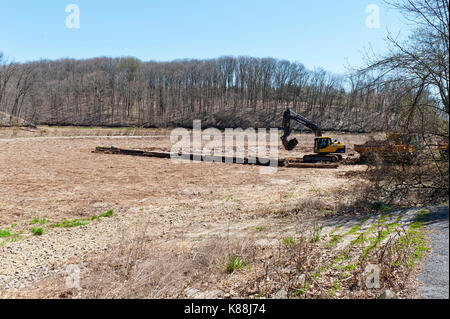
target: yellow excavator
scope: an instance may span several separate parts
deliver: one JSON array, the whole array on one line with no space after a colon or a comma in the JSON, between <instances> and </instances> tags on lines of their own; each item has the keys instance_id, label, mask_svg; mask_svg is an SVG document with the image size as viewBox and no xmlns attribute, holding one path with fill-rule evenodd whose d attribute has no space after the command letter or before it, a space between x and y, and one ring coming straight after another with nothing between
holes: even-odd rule
<instances>
[{"instance_id":1,"label":"yellow excavator","mask_svg":"<svg viewBox=\"0 0 450 319\"><path fill-rule=\"evenodd\" d=\"M346 153L346 144L336 141L333 142L332 138L322 136L322 131L319 126L301 115L287 108L283 115L283 127L284 133L281 139L286 150L291 151L298 145L298 140L295 138L289 141L288 138L291 133L291 119L309 128L315 133L314 150L314 154L308 154L303 157L303 162L306 163L329 162L337 162L342 160L342 154Z\"/></svg>"},{"instance_id":2,"label":"yellow excavator","mask_svg":"<svg viewBox=\"0 0 450 319\"><path fill-rule=\"evenodd\" d=\"M380 156L385 162L409 162L414 156L414 148L418 142L418 136L414 134L404 133L390 133L385 140L377 141L373 140L361 145L354 145L354 150L360 154L360 163L374 162L376 159L376 155Z\"/></svg>"}]
</instances>

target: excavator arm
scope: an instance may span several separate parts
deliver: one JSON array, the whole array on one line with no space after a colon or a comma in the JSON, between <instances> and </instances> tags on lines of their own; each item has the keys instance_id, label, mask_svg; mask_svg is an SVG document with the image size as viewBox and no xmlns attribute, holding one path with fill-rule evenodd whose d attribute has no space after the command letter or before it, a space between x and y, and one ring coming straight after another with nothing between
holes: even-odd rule
<instances>
[{"instance_id":1,"label":"excavator arm","mask_svg":"<svg viewBox=\"0 0 450 319\"><path fill-rule=\"evenodd\" d=\"M322 133L321 128L314 123L297 113L287 108L283 115L283 127L284 133L281 138L284 146L286 150L293 150L298 144L298 140L295 138L289 141L288 138L291 133L291 120L294 120L299 123L309 128L314 132L316 137L321 137Z\"/></svg>"}]
</instances>

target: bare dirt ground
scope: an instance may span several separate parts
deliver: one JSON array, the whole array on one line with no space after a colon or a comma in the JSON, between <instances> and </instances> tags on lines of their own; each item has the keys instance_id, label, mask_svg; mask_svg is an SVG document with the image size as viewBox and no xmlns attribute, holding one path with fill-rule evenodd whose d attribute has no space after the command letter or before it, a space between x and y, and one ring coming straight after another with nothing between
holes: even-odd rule
<instances>
[{"instance_id":1,"label":"bare dirt ground","mask_svg":"<svg viewBox=\"0 0 450 319\"><path fill-rule=\"evenodd\" d=\"M309 197L311 192L317 190L325 192L357 182L335 177L343 172L365 170L364 166L341 166L340 170L290 169L280 167L275 175L260 175L258 167L250 166L209 163L200 163L174 164L164 159L158 159L96 154L90 153L97 146L115 146L123 148L137 149L142 148L156 150L169 151L171 144L168 134L145 137L48 137L0 139L2 150L0 157L0 174L2 191L0 195L0 226L6 226L11 223L45 217L55 219L87 217L105 209L124 207L141 207L149 204L162 207L194 199L205 204L219 200L224 196L232 196L234 200L241 201L247 205L279 204L285 202L293 202ZM300 137L305 142L294 155L302 156L306 150L312 149L312 134ZM294 154L282 150L280 145L280 156L290 156ZM348 140L361 138L350 135ZM280 192L284 195L280 202Z\"/></svg>"},{"instance_id":2,"label":"bare dirt ground","mask_svg":"<svg viewBox=\"0 0 450 319\"><path fill-rule=\"evenodd\" d=\"M37 130L2 129L0 136L0 230L7 230L11 235L0 239L0 297L50 298L121 297L167 298L216 297L286 297L288 292L275 288L258 289L247 284L263 276L265 262L280 253L280 241L292 237L293 241L306 229L311 233L320 218L335 211L343 202L352 200L351 190L366 182L360 175L367 169L362 165L343 165L336 169L298 169L281 167L272 175L260 174L259 167L216 163L173 163L168 159L146 158L91 153L96 146L149 149L168 151L171 144L167 130L133 130L57 128L41 128ZM231 253L250 261L251 270L226 273L224 264ZM71 228L49 226L66 220L87 219L109 210L115 211L113 217L90 220L88 224ZM66 268L70 263L81 269L81 289L67 289ZM334 137L347 143L351 155L353 144L363 143L368 136L329 133ZM300 156L312 149L313 135L301 134L295 156ZM43 235L33 236L30 223L36 219L42 220ZM333 241L334 226L330 226L321 236ZM293 156L280 146L280 156ZM117 274L110 269L121 269ZM142 280L149 285L143 288Z\"/></svg>"}]
</instances>

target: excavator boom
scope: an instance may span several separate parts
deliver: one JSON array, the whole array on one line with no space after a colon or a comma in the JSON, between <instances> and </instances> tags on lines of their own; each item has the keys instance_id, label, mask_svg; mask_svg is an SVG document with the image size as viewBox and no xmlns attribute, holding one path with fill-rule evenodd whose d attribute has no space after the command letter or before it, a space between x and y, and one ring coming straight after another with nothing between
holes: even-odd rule
<instances>
[{"instance_id":1,"label":"excavator boom","mask_svg":"<svg viewBox=\"0 0 450 319\"><path fill-rule=\"evenodd\" d=\"M305 126L309 128L314 132L316 137L321 137L322 133L321 129L317 125L301 115L287 108L283 115L283 127L284 133L281 138L284 146L288 151L292 150L296 147L298 143L298 139L293 139L288 142L288 138L291 133L291 121L292 119Z\"/></svg>"},{"instance_id":2,"label":"excavator boom","mask_svg":"<svg viewBox=\"0 0 450 319\"><path fill-rule=\"evenodd\" d=\"M306 155L303 157L303 161L312 163L324 161L328 161L335 162L342 159L341 153L346 153L346 147L343 143L337 142L332 142L332 139L328 137L323 137L321 128L316 124L299 114L287 108L283 115L283 129L284 133L281 139L286 150L291 151L298 145L298 139L287 140L291 133L291 119L307 127L313 131L316 137L315 139L314 148L315 155Z\"/></svg>"}]
</instances>

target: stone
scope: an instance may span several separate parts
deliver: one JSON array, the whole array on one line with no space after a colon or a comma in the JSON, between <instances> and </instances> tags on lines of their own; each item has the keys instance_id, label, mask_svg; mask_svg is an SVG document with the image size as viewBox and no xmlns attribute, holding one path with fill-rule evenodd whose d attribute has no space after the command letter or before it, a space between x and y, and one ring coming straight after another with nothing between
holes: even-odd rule
<instances>
[{"instance_id":1,"label":"stone","mask_svg":"<svg viewBox=\"0 0 450 319\"><path fill-rule=\"evenodd\" d=\"M387 290L383 292L377 299L399 299L399 298L395 293L390 290Z\"/></svg>"},{"instance_id":2,"label":"stone","mask_svg":"<svg viewBox=\"0 0 450 319\"><path fill-rule=\"evenodd\" d=\"M279 290L273 297L273 299L286 299L287 297L287 293L285 289L283 288Z\"/></svg>"}]
</instances>

